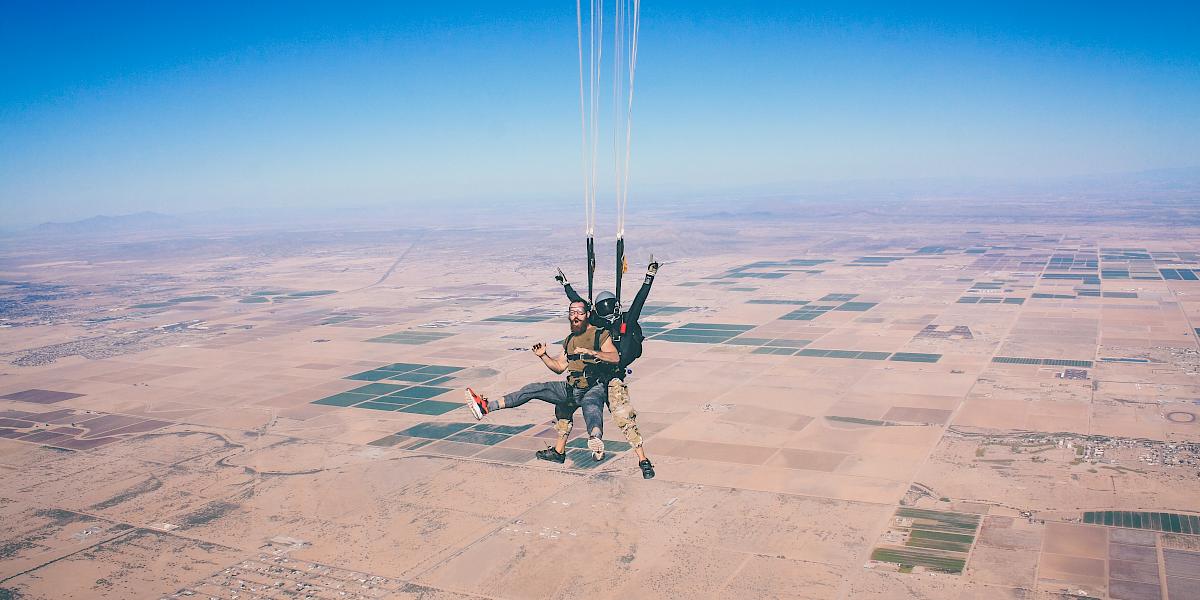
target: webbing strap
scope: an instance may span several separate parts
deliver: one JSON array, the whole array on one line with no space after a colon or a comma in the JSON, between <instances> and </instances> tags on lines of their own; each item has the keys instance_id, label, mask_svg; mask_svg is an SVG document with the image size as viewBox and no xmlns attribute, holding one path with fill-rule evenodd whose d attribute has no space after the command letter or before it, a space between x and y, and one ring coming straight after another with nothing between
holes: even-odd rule
<instances>
[{"instance_id":1,"label":"webbing strap","mask_svg":"<svg viewBox=\"0 0 1200 600\"><path fill-rule=\"evenodd\" d=\"M587 254L588 300L589 308L593 302L593 283L596 266L596 262L594 244L594 238L589 235L587 239Z\"/></svg>"}]
</instances>

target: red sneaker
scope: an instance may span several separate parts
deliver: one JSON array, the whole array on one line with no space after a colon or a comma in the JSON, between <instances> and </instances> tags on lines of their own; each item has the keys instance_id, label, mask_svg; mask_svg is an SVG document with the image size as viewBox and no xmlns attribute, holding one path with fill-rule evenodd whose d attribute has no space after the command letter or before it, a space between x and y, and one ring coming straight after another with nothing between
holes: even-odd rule
<instances>
[{"instance_id":1,"label":"red sneaker","mask_svg":"<svg viewBox=\"0 0 1200 600\"><path fill-rule=\"evenodd\" d=\"M470 388L466 388L465 393L466 402L476 420L481 420L484 415L488 413L488 406L487 399L477 394Z\"/></svg>"}]
</instances>

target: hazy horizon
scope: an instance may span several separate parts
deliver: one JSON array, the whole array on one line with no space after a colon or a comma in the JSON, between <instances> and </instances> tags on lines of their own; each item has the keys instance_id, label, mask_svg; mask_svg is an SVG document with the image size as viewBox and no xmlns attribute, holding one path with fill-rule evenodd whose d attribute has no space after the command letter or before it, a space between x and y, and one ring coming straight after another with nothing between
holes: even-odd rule
<instances>
[{"instance_id":1,"label":"hazy horizon","mask_svg":"<svg viewBox=\"0 0 1200 600\"><path fill-rule=\"evenodd\" d=\"M1129 199L1168 192L1194 195L1200 188L1200 167L1194 167L1041 179L945 178L770 182L752 186L723 187L653 188L640 195L630 211L633 217L671 213L687 214L689 210L719 211L736 215L762 211L765 205L782 203L797 209L803 206L836 203L875 206L900 203L929 203L954 198L996 205L1025 205L1040 198L1050 201L1065 193L1080 196L1078 202L1101 193L1105 200ZM502 214L544 214L548 210L559 210L570 226L583 221L577 197L567 194L541 196L485 197L440 198L436 203L422 205L419 215L412 215L411 205L383 200L346 200L338 204L287 205L262 203L245 207L185 207L173 209L150 205L132 212L94 212L49 219L7 220L0 225L0 235L40 231L42 225L69 225L105 220L128 220L131 231L139 228L136 218L146 215L166 217L175 225L256 226L274 222L279 228L319 223L324 227L342 227L360 219L354 215L366 211L380 227L394 227L398 218L420 217L414 226L425 227L437 224L439 218L454 215L457 221L445 225L488 222ZM610 235L613 207L604 205L597 208L601 235ZM536 225L554 224L549 219Z\"/></svg>"}]
</instances>

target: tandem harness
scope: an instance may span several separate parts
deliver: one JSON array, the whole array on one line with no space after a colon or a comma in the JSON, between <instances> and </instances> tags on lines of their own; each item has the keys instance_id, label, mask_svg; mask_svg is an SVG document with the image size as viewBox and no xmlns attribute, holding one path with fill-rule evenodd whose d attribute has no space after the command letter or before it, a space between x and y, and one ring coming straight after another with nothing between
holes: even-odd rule
<instances>
[{"instance_id":1,"label":"tandem harness","mask_svg":"<svg viewBox=\"0 0 1200 600\"><path fill-rule=\"evenodd\" d=\"M574 387L585 389L598 384L605 384L624 370L622 366L601 362L585 362L586 357L578 353L568 353L566 357L570 364L578 365L582 364L582 369L568 367L567 382ZM601 336L602 330L597 330L593 336L593 350L599 352L603 341ZM575 334L571 333L564 341L564 350Z\"/></svg>"}]
</instances>

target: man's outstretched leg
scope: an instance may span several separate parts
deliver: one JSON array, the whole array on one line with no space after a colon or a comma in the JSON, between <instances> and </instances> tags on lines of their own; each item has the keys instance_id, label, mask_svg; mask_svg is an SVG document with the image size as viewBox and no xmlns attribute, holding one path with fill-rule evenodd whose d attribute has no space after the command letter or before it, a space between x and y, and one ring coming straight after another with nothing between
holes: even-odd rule
<instances>
[{"instance_id":1,"label":"man's outstretched leg","mask_svg":"<svg viewBox=\"0 0 1200 600\"><path fill-rule=\"evenodd\" d=\"M565 404L574 404L574 399L570 386L564 382L541 382L529 384L512 393L507 394L499 399L490 399L477 393L472 388L466 388L464 395L466 403L475 418L479 420L492 411L518 407L533 399L539 399L556 405Z\"/></svg>"},{"instance_id":2,"label":"man's outstretched leg","mask_svg":"<svg viewBox=\"0 0 1200 600\"><path fill-rule=\"evenodd\" d=\"M639 459L639 466L645 479L653 478L655 474L651 461L646 457L643 447L643 441L636 423L636 413L629 399L627 384L623 380L614 379L609 382L608 389L608 397L609 409L616 424L621 430L632 447Z\"/></svg>"},{"instance_id":3,"label":"man's outstretched leg","mask_svg":"<svg viewBox=\"0 0 1200 600\"><path fill-rule=\"evenodd\" d=\"M555 429L558 434L555 445L535 453L538 459L561 463L565 462L565 454L566 444L571 433L573 414L577 408L575 389L564 382L546 382L526 385L516 392L508 394L498 399L490 399L479 394L469 387L465 391L466 403L477 420L493 411L517 407L535 398L554 404L556 421Z\"/></svg>"}]
</instances>

